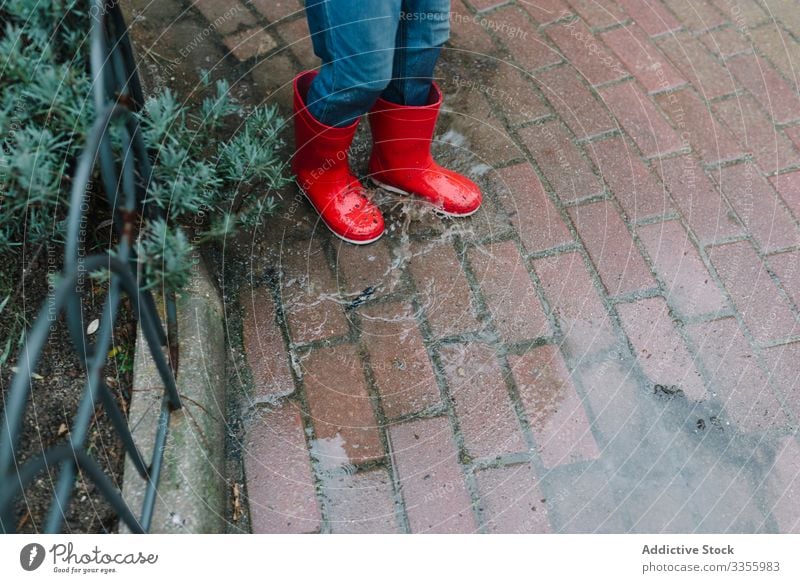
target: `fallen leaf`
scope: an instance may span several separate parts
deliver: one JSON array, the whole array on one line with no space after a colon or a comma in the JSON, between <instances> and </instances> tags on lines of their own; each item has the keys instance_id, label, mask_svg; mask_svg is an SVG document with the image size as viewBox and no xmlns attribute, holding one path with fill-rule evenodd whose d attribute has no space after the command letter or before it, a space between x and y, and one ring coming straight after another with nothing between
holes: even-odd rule
<instances>
[{"instance_id":1,"label":"fallen leaf","mask_svg":"<svg viewBox=\"0 0 800 583\"><path fill-rule=\"evenodd\" d=\"M30 375L31 379L39 381L44 379L45 377L37 373L31 371ZM19 370L17 366L11 366L10 369L14 374L18 374Z\"/></svg>"},{"instance_id":2,"label":"fallen leaf","mask_svg":"<svg viewBox=\"0 0 800 583\"><path fill-rule=\"evenodd\" d=\"M27 523L30 517L30 511L27 511L26 513L21 519L18 523L16 529L18 531Z\"/></svg>"},{"instance_id":3,"label":"fallen leaf","mask_svg":"<svg viewBox=\"0 0 800 583\"><path fill-rule=\"evenodd\" d=\"M233 512L232 519L234 522L238 521L241 515L241 510L240 493L238 483L234 483L232 487L233 501Z\"/></svg>"}]
</instances>

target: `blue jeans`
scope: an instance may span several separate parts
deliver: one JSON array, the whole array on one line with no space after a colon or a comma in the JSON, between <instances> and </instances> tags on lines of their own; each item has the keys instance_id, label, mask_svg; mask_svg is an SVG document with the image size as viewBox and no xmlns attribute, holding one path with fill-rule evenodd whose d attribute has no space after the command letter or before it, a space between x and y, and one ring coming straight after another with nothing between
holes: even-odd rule
<instances>
[{"instance_id":1,"label":"blue jeans","mask_svg":"<svg viewBox=\"0 0 800 583\"><path fill-rule=\"evenodd\" d=\"M427 104L434 70L441 47L449 39L449 22L450 0L306 0L306 13L315 53L323 62L319 73L311 84L306 101L310 113L319 121L330 126L347 126L368 111L379 97L398 104L416 106Z\"/></svg>"}]
</instances>

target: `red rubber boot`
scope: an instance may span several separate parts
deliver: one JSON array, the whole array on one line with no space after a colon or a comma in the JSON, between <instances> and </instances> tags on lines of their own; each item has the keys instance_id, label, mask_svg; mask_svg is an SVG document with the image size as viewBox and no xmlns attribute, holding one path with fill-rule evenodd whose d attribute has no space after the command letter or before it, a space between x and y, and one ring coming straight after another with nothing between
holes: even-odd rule
<instances>
[{"instance_id":1,"label":"red rubber boot","mask_svg":"<svg viewBox=\"0 0 800 583\"><path fill-rule=\"evenodd\" d=\"M292 169L299 187L314 207L327 227L339 238L354 244L368 244L380 238L384 231L384 220L379 208L365 196L365 188L351 172L348 161L348 152L359 121L342 128L328 126L317 121L305 107L305 97L311 82L316 75L316 71L305 71L294 78L294 107L295 153L292 159Z\"/></svg>"},{"instance_id":2,"label":"red rubber boot","mask_svg":"<svg viewBox=\"0 0 800 583\"><path fill-rule=\"evenodd\" d=\"M417 195L432 203L439 213L449 216L468 216L477 211L481 203L482 196L478 186L467 177L442 167L433 160L430 151L435 126L442 102L442 92L434 82L431 92L430 103L424 106L402 106L379 98L369 115L374 145L369 165L370 177L377 185L392 192Z\"/></svg>"}]
</instances>

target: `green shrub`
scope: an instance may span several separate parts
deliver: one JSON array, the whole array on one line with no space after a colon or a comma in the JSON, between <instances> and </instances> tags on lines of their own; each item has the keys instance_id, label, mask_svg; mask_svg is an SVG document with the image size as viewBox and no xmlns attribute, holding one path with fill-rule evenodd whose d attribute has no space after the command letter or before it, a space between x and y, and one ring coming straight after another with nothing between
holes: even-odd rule
<instances>
[{"instance_id":1,"label":"green shrub","mask_svg":"<svg viewBox=\"0 0 800 583\"><path fill-rule=\"evenodd\" d=\"M0 307L7 309L15 277L7 273L25 248L37 245L62 246L71 175L94 117L89 66L90 0L7 0L0 5L0 253L6 258L0 264ZM272 105L249 110L231 98L226 81L209 82L207 73L199 72L206 97L197 108L182 103L169 89L147 100L140 115L145 138L152 154L155 180L148 187L148 201L165 210L167 220L142 225L137 244L146 285L176 289L185 283L191 268L192 244L180 224L202 225L191 241L200 242L228 234L240 225L254 226L274 208L273 193L287 183L286 168L278 153L283 144L279 132L284 123ZM241 209L234 209L232 201L242 192L248 194ZM100 185L96 169L93 184ZM207 219L197 222L198 213Z\"/></svg>"}]
</instances>

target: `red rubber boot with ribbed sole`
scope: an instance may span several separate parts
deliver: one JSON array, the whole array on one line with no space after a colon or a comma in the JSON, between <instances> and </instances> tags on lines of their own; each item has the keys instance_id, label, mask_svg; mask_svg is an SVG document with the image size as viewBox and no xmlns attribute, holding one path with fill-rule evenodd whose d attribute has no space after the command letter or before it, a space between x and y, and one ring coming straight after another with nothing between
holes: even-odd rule
<instances>
[{"instance_id":1,"label":"red rubber boot with ribbed sole","mask_svg":"<svg viewBox=\"0 0 800 583\"><path fill-rule=\"evenodd\" d=\"M414 195L429 201L438 212L447 216L462 217L475 213L481 205L482 197L479 187L467 177L442 167L433 160L430 149L436 123L442 102L442 94L437 84L433 83L428 106L405 106L392 103L383 99L378 100L369 115L374 144L369 166L371 180L379 186L391 192Z\"/></svg>"},{"instance_id":2,"label":"red rubber boot with ribbed sole","mask_svg":"<svg viewBox=\"0 0 800 583\"><path fill-rule=\"evenodd\" d=\"M379 208L365 196L366 190L349 168L348 150L352 142L359 120L348 126L340 128L325 125L314 118L306 107L305 97L316 72L307 70L294 78L294 112L295 150L291 165L299 188L311 203L324 223L338 237L353 244L367 244L378 240L384 232L384 220Z\"/></svg>"}]
</instances>

